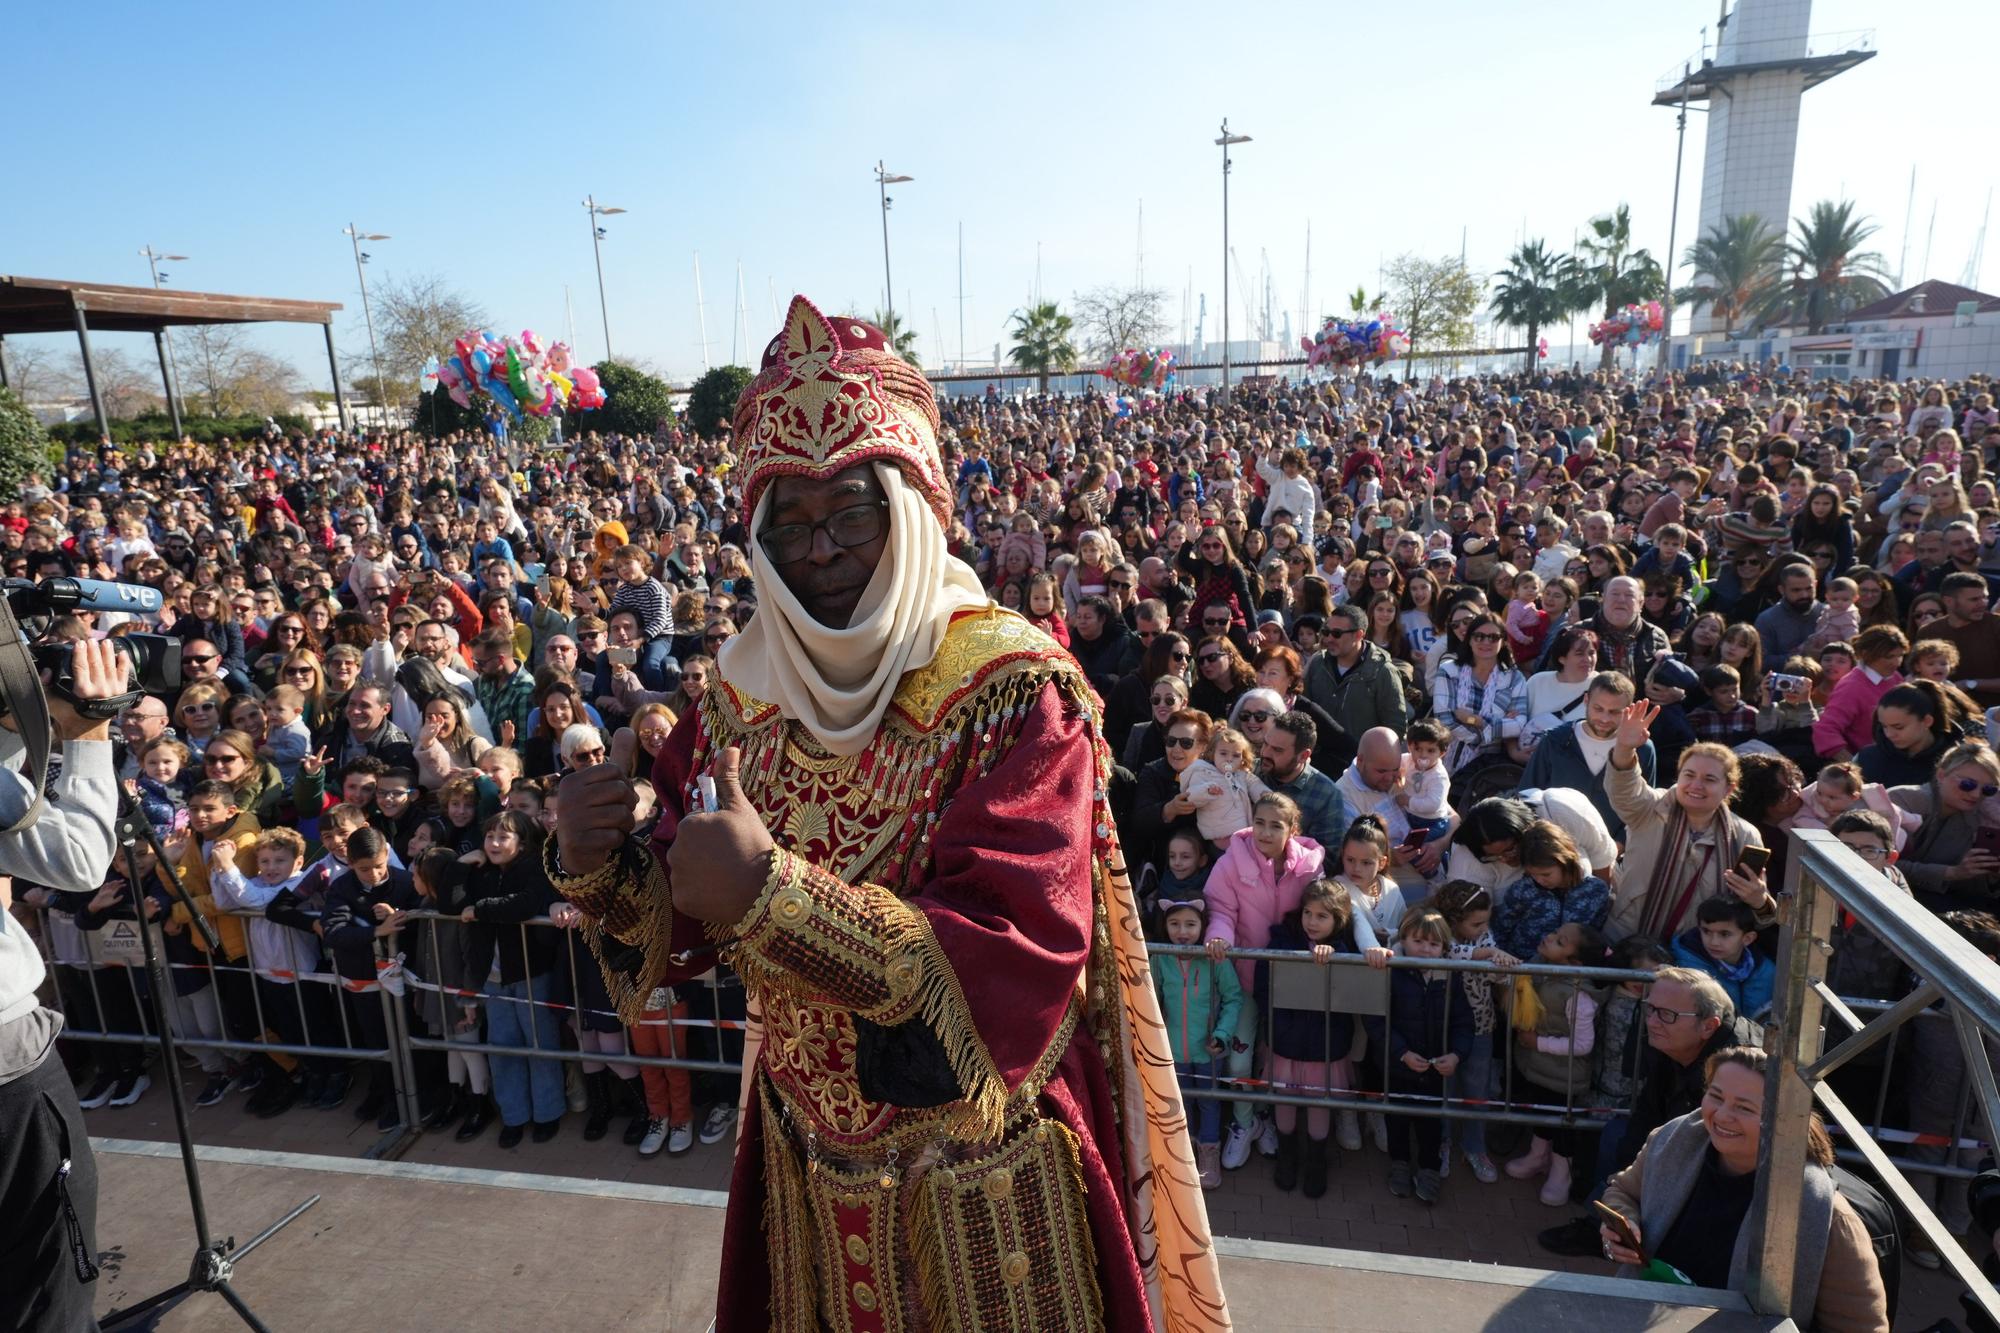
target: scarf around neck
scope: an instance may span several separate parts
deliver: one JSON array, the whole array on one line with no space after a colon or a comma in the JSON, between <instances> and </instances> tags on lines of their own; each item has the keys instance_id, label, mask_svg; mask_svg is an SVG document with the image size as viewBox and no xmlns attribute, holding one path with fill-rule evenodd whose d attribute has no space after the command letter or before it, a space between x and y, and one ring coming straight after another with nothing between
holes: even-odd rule
<instances>
[{"instance_id":1,"label":"scarf around neck","mask_svg":"<svg viewBox=\"0 0 2000 1333\"><path fill-rule=\"evenodd\" d=\"M791 591L754 539L749 544L753 576L765 600L763 611L719 650L718 669L723 678L752 697L777 704L784 716L798 721L828 751L843 758L857 755L872 742L904 673L930 664L955 614L987 605L988 599L971 568L947 552L943 529L924 500L893 463L877 462L872 465L889 507L888 545L847 627L836 629L819 623ZM753 513L752 531L760 531L771 503L768 488Z\"/></svg>"}]
</instances>

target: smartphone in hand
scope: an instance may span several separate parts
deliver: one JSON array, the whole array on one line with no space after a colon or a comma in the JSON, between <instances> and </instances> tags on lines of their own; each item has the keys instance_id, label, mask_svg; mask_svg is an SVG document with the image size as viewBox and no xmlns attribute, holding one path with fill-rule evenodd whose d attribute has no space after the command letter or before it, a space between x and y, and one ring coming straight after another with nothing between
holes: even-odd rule
<instances>
[{"instance_id":1,"label":"smartphone in hand","mask_svg":"<svg viewBox=\"0 0 2000 1333\"><path fill-rule=\"evenodd\" d=\"M1650 1260L1630 1221L1624 1215L1600 1200L1592 1200L1593 1207L1602 1223L1618 1235L1625 1246L1640 1256L1642 1265Z\"/></svg>"}]
</instances>

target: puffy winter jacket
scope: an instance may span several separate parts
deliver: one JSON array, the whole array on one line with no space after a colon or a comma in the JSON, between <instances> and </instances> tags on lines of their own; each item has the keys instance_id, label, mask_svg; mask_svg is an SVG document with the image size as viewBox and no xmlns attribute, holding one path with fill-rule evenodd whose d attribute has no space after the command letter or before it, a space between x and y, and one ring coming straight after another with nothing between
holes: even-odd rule
<instances>
[{"instance_id":1,"label":"puffy winter jacket","mask_svg":"<svg viewBox=\"0 0 2000 1333\"><path fill-rule=\"evenodd\" d=\"M1300 909L1304 888L1323 873L1324 851L1316 841L1299 834L1289 840L1282 867L1277 867L1255 847L1254 830L1246 829L1235 833L1210 875L1205 891L1210 909L1210 936L1243 948L1267 948L1275 927L1289 914ZM1254 987L1255 967L1250 960L1238 960L1235 967L1246 992Z\"/></svg>"}]
</instances>

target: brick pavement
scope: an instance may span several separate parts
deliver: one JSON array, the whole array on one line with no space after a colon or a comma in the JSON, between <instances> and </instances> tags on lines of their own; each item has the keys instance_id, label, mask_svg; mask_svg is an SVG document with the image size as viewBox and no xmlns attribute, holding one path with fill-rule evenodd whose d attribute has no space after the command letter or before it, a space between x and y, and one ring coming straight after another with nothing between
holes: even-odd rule
<instances>
[{"instance_id":1,"label":"brick pavement","mask_svg":"<svg viewBox=\"0 0 2000 1333\"><path fill-rule=\"evenodd\" d=\"M1537 1183L1510 1180L1482 1185L1458 1162L1435 1207L1392 1197L1387 1190L1387 1158L1369 1146L1356 1153L1335 1152L1326 1195L1315 1201L1274 1188L1268 1160L1255 1156L1208 1195L1211 1228L1215 1235L1605 1275L1609 1266L1596 1258L1570 1259L1549 1255L1534 1242L1537 1231L1567 1219L1575 1210L1544 1207L1536 1197ZM582 1116L569 1115L555 1141L502 1152L495 1144L496 1125L470 1144L458 1144L448 1134L421 1134L401 1152L401 1160L726 1191L732 1162L727 1143L696 1147L684 1157L643 1159L619 1142L620 1121L605 1140L586 1144L581 1135ZM364 1155L378 1137L372 1126L356 1123L349 1108L360 1100L356 1093L346 1106L327 1113L296 1109L270 1121L245 1115L241 1095L192 1113L198 1143L305 1153ZM134 1106L85 1113L94 1136L171 1140L173 1119L164 1092L157 1087ZM1921 1329L1938 1317L1959 1315L1951 1281L1906 1263L1899 1329Z\"/></svg>"}]
</instances>

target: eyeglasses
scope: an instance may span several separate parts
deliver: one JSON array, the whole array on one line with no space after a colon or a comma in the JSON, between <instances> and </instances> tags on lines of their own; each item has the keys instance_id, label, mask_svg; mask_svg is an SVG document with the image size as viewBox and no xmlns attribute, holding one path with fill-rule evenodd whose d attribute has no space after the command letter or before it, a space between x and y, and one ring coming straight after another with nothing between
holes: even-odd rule
<instances>
[{"instance_id":1,"label":"eyeglasses","mask_svg":"<svg viewBox=\"0 0 2000 1333\"><path fill-rule=\"evenodd\" d=\"M1644 1005L1644 1014L1651 1019L1657 1019L1662 1026L1671 1027L1681 1018L1697 1018L1697 1014L1690 1011L1677 1011L1647 1002Z\"/></svg>"},{"instance_id":2,"label":"eyeglasses","mask_svg":"<svg viewBox=\"0 0 2000 1333\"><path fill-rule=\"evenodd\" d=\"M1889 853L1887 848L1879 845L1856 845L1852 843L1843 843L1849 849L1866 860L1877 861L1885 860Z\"/></svg>"},{"instance_id":3,"label":"eyeglasses","mask_svg":"<svg viewBox=\"0 0 2000 1333\"><path fill-rule=\"evenodd\" d=\"M867 544L881 535L888 505L886 500L876 500L840 509L817 523L798 523L781 525L768 529L757 537L768 557L776 564L788 564L804 558L811 552L815 533L823 529L836 546L845 549Z\"/></svg>"},{"instance_id":4,"label":"eyeglasses","mask_svg":"<svg viewBox=\"0 0 2000 1333\"><path fill-rule=\"evenodd\" d=\"M1194 749L1199 742L1193 737L1178 737L1168 736L1164 742L1167 747L1173 749Z\"/></svg>"},{"instance_id":5,"label":"eyeglasses","mask_svg":"<svg viewBox=\"0 0 2000 1333\"><path fill-rule=\"evenodd\" d=\"M715 634L705 634L702 639L703 644L719 644L725 642L729 638L734 636L724 633L717 633Z\"/></svg>"},{"instance_id":6,"label":"eyeglasses","mask_svg":"<svg viewBox=\"0 0 2000 1333\"><path fill-rule=\"evenodd\" d=\"M1984 798L1991 798L2000 794L2000 786L1988 783L1983 784L1977 780L1968 778L1961 778L1956 780L1956 786L1962 792L1970 793L1978 790Z\"/></svg>"},{"instance_id":7,"label":"eyeglasses","mask_svg":"<svg viewBox=\"0 0 2000 1333\"><path fill-rule=\"evenodd\" d=\"M596 631L586 631L578 632L576 636L580 642L588 642L602 640L605 636L605 631L598 630Z\"/></svg>"},{"instance_id":8,"label":"eyeglasses","mask_svg":"<svg viewBox=\"0 0 2000 1333\"><path fill-rule=\"evenodd\" d=\"M218 705L212 701L205 702L190 702L182 705L181 712L212 712L217 710Z\"/></svg>"},{"instance_id":9,"label":"eyeglasses","mask_svg":"<svg viewBox=\"0 0 2000 1333\"><path fill-rule=\"evenodd\" d=\"M218 753L210 750L204 756L204 763L208 765L224 765L237 763L242 761L242 756L231 753Z\"/></svg>"},{"instance_id":10,"label":"eyeglasses","mask_svg":"<svg viewBox=\"0 0 2000 1333\"><path fill-rule=\"evenodd\" d=\"M1109 588L1114 591L1130 591L1135 588L1135 584L1130 581L1112 580L1108 584Z\"/></svg>"},{"instance_id":11,"label":"eyeglasses","mask_svg":"<svg viewBox=\"0 0 2000 1333\"><path fill-rule=\"evenodd\" d=\"M311 678L316 674L312 667L285 667L281 673L284 677Z\"/></svg>"},{"instance_id":12,"label":"eyeglasses","mask_svg":"<svg viewBox=\"0 0 2000 1333\"><path fill-rule=\"evenodd\" d=\"M1199 665L1205 666L1223 660L1225 654L1219 653L1203 653L1196 659Z\"/></svg>"},{"instance_id":13,"label":"eyeglasses","mask_svg":"<svg viewBox=\"0 0 2000 1333\"><path fill-rule=\"evenodd\" d=\"M577 749L571 757L573 764L594 764L602 761L606 754L605 748L600 746Z\"/></svg>"},{"instance_id":14,"label":"eyeglasses","mask_svg":"<svg viewBox=\"0 0 2000 1333\"><path fill-rule=\"evenodd\" d=\"M1169 654L1170 661L1185 662L1189 660L1190 654L1186 649L1172 649Z\"/></svg>"}]
</instances>

